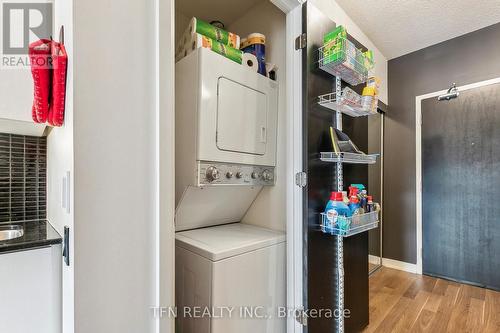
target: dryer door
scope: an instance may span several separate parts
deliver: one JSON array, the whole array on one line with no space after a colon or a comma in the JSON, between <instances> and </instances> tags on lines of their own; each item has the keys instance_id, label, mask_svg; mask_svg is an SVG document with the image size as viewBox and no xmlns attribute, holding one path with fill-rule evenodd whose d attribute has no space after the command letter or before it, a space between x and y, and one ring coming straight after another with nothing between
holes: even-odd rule
<instances>
[{"instance_id":1,"label":"dryer door","mask_svg":"<svg viewBox=\"0 0 500 333\"><path fill-rule=\"evenodd\" d=\"M221 76L218 80L217 124L217 146L219 150L258 155L264 155L266 151L267 137L267 111L268 104L266 94Z\"/></svg>"}]
</instances>

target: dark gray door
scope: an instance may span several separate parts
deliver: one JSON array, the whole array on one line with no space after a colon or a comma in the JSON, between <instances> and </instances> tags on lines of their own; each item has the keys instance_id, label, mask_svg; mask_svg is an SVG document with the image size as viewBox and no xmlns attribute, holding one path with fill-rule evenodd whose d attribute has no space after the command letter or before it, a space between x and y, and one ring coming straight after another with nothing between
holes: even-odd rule
<instances>
[{"instance_id":1,"label":"dark gray door","mask_svg":"<svg viewBox=\"0 0 500 333\"><path fill-rule=\"evenodd\" d=\"M303 30L307 35L307 48L303 50L303 89L304 155L304 168L308 176L308 184L304 192L304 304L307 309L337 309L338 290L337 243L336 237L322 233L319 227L319 215L324 209L331 191L336 190L336 164L319 161L320 152L332 151L329 128L336 123L335 114L317 103L319 95L330 93L335 90L335 77L318 68L318 48L323 45L323 36L335 28L335 23L311 3L306 1L303 5ZM345 332L359 332L368 324L369 310L368 304L369 296L368 273L368 233L364 232L343 240L344 270L344 308L350 310L350 317L345 319ZM344 115L343 120L344 130L358 146L366 151L368 144L368 122L366 117L354 119ZM327 316L309 317L304 333L330 333L338 331L338 321ZM368 167L364 165L344 165L344 184L359 183L367 184L368 174Z\"/></svg>"},{"instance_id":2,"label":"dark gray door","mask_svg":"<svg viewBox=\"0 0 500 333\"><path fill-rule=\"evenodd\" d=\"M438 102L436 98L422 101L422 114L423 220L423 270L425 274L433 275L496 289L500 289L500 84L495 84L461 92L459 98L446 102Z\"/></svg>"}]
</instances>

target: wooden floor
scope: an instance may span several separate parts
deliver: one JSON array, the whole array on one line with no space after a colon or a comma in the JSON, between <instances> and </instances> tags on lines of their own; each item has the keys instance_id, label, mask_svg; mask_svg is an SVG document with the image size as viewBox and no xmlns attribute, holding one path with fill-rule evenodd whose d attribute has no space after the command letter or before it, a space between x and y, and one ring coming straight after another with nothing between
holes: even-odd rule
<instances>
[{"instance_id":1,"label":"wooden floor","mask_svg":"<svg viewBox=\"0 0 500 333\"><path fill-rule=\"evenodd\" d=\"M486 332L496 333L500 332L500 292L480 288L436 278L408 273L383 267L370 277L370 325L363 332L430 332L434 333L447 332Z\"/></svg>"}]
</instances>

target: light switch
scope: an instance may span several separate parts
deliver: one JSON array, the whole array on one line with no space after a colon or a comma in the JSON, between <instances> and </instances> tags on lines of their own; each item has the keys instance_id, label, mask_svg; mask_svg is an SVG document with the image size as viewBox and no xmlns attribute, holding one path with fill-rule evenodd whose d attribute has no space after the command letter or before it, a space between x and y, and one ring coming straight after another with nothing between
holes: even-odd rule
<instances>
[{"instance_id":1,"label":"light switch","mask_svg":"<svg viewBox=\"0 0 500 333\"><path fill-rule=\"evenodd\" d=\"M67 171L63 177L62 180L62 192L61 190L62 196L62 201L61 199L62 208L68 215L70 212L70 171Z\"/></svg>"}]
</instances>

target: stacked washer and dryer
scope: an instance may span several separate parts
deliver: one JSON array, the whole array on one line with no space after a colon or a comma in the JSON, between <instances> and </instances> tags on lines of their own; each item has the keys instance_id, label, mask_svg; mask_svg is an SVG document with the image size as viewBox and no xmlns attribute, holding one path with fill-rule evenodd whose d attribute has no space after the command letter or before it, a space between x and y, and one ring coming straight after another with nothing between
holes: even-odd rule
<instances>
[{"instance_id":1,"label":"stacked washer and dryer","mask_svg":"<svg viewBox=\"0 0 500 333\"><path fill-rule=\"evenodd\" d=\"M176 278L177 333L266 333L285 332L285 319L278 316L278 309L286 305L285 233L240 222L264 186L273 186L275 181L278 105L278 84L271 80L215 53L208 49L200 48L178 62L176 68Z\"/></svg>"}]
</instances>

